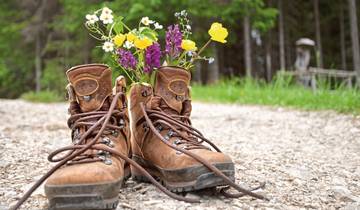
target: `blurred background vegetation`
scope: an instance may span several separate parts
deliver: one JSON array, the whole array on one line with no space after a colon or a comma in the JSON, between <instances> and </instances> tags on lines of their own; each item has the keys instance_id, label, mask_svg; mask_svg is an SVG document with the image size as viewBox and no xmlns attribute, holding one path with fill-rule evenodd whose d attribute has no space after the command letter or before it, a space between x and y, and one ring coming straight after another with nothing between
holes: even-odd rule
<instances>
[{"instance_id":1,"label":"blurred background vegetation","mask_svg":"<svg viewBox=\"0 0 360 210\"><path fill-rule=\"evenodd\" d=\"M0 98L17 98L21 96L26 99L36 101L37 95L41 95L42 101L57 101L63 98L66 82L65 71L72 66L91 62L106 63L107 59L99 46L101 44L89 36L84 26L85 15L104 6L108 6L117 14L125 17L125 21L131 26L135 26L141 17L148 16L166 26L172 24L175 20L174 13L186 9L191 16L194 37L198 44L203 43L208 39L207 30L213 21L222 22L230 31L227 45L214 45L208 48L206 52L217 60L212 65L205 62L198 63L193 74L194 86L194 98L201 100L227 102L297 106L296 104L306 104L298 106L313 109L332 108L341 111L359 112L360 102L357 90L344 88L341 84L334 86L325 81L317 93L296 85L291 81L284 83L276 76L278 70L293 70L296 54L295 41L302 37L306 37L315 40L319 59L317 63L314 54L309 65L353 71L360 68L354 59L354 44L351 36L354 22L350 20L351 15L359 9L360 3L353 10L350 5L357 0L340 1L336 0L158 0L115 0L111 1L89 0L5 0L0 5ZM325 95L318 94L325 90ZM309 99L302 101L302 96ZM237 79L244 76L248 79ZM334 100L330 104L327 100Z\"/></svg>"}]
</instances>

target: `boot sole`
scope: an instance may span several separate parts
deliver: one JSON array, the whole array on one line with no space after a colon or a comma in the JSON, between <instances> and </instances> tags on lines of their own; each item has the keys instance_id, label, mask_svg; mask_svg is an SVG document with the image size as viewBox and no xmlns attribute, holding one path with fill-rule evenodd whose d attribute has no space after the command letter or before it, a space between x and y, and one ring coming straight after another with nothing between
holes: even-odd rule
<instances>
[{"instance_id":1,"label":"boot sole","mask_svg":"<svg viewBox=\"0 0 360 210\"><path fill-rule=\"evenodd\" d=\"M227 185L223 179L212 172L206 167L202 165L179 169L171 170L162 169L151 164L147 161L137 156L133 155L132 159L142 166L146 170L156 179L164 186L169 190L173 192L186 192L199 190L218 186L222 186ZM230 163L217 163L213 165L233 181L235 181L235 176L234 165L231 161ZM133 167L131 165L131 170L132 178L137 181L142 182L149 182L149 180ZM190 177L190 180L182 181L185 177ZM178 180L174 181L169 180L169 176L173 180Z\"/></svg>"},{"instance_id":2,"label":"boot sole","mask_svg":"<svg viewBox=\"0 0 360 210\"><path fill-rule=\"evenodd\" d=\"M60 185L45 185L45 193L49 201L49 210L70 210L101 209L116 209L119 201L118 197L119 189L123 186L125 181L130 177L130 170L126 169L124 178L123 178L113 182L109 182L89 184L82 184Z\"/></svg>"}]
</instances>

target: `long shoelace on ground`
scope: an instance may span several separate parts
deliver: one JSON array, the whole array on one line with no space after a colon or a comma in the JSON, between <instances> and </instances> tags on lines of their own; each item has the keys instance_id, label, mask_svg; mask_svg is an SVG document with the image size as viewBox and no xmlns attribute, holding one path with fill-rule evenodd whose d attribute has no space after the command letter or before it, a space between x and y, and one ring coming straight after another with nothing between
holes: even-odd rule
<instances>
[{"instance_id":1,"label":"long shoelace on ground","mask_svg":"<svg viewBox=\"0 0 360 210\"><path fill-rule=\"evenodd\" d=\"M257 187L250 190L245 189L234 182L213 165L200 156L188 150L200 148L207 148L201 144L205 142L212 146L216 151L221 152L219 148L209 140L204 137L201 132L191 126L190 118L180 115L168 114L161 110L159 107L158 110L150 109L146 108L143 102L141 102L140 106L147 124L150 128L153 133L164 143L168 146L177 151L185 154L193 158L202 164L215 174L223 179L229 186L225 188L222 191L224 195L230 197L235 198L247 195L254 197L259 199L268 200L265 196L252 192L253 191L264 187L264 183ZM161 135L161 134L157 128L158 126L170 128L171 130L171 136L175 135L181 137L180 142L173 144L169 142L169 136L165 137ZM232 194L225 191L230 188L228 187L232 187L240 193ZM186 144L183 148L177 146L176 144Z\"/></svg>"},{"instance_id":2,"label":"long shoelace on ground","mask_svg":"<svg viewBox=\"0 0 360 210\"><path fill-rule=\"evenodd\" d=\"M31 195L45 180L61 167L67 164L74 164L98 161L104 161L89 154L85 154L86 151L91 150L95 150L107 152L120 158L132 165L142 173L150 182L167 195L175 199L187 202L201 202L197 199L186 198L171 192L154 179L145 169L127 156L113 149L105 144L98 142L99 138L103 135L106 128L117 129L121 129L121 127L113 125L110 121L114 115L120 116L124 116L124 110L120 111L115 109L120 96L124 98L126 96L121 92L115 95L108 111L97 111L72 115L70 119L73 119L78 126L85 125L90 126L88 130L72 145L61 148L51 153L48 158L52 162L59 162L40 178L20 199L11 209L14 210L18 209ZM65 151L69 151L65 155L59 158L55 158L55 156ZM89 136L95 135L91 141L85 143ZM92 120L94 119L99 119L95 122L87 122L88 120Z\"/></svg>"}]
</instances>

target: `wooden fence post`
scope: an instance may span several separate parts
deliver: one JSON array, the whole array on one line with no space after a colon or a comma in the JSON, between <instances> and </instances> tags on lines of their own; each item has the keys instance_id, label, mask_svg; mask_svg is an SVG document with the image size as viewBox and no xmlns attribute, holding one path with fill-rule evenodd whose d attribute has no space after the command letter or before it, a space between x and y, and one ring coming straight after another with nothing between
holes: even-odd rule
<instances>
[{"instance_id":1,"label":"wooden fence post","mask_svg":"<svg viewBox=\"0 0 360 210\"><path fill-rule=\"evenodd\" d=\"M316 91L317 87L316 80L316 74L310 72L311 78L311 87L313 91Z\"/></svg>"}]
</instances>

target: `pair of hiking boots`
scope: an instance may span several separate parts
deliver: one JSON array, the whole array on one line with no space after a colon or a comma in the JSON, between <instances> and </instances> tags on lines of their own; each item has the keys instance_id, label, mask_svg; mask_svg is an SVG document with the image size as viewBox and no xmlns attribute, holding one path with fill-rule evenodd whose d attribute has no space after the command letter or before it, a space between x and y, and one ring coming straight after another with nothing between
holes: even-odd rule
<instances>
[{"instance_id":1,"label":"pair of hiking boots","mask_svg":"<svg viewBox=\"0 0 360 210\"><path fill-rule=\"evenodd\" d=\"M229 156L223 153L197 130L191 126L190 115L192 110L189 86L190 80L190 73L182 69L174 67L163 67L158 69L154 86L139 83L133 84L127 96L125 78L121 76L116 79L115 85L112 89L112 72L108 66L100 64L90 64L73 67L66 72L69 82L67 88L70 102L68 126L72 131L72 145L58 149L49 155L49 161L58 162L19 202L15 209L46 179L45 192L50 204L50 209L109 209L116 208L118 201L118 193L124 182L131 176L136 180L151 182L168 195L177 199L190 202L198 202L198 200L187 198L174 193L191 191L219 186L231 186L241 192L231 197L240 196L244 193L259 198L265 198L242 188L234 183L235 177L234 164Z\"/></svg>"}]
</instances>

